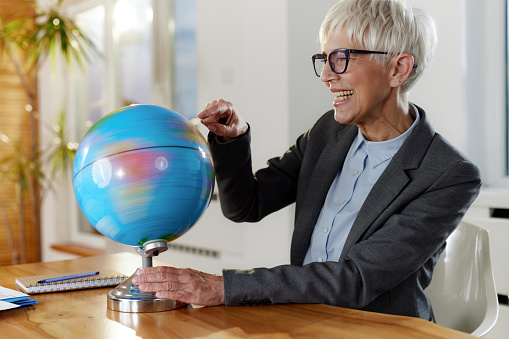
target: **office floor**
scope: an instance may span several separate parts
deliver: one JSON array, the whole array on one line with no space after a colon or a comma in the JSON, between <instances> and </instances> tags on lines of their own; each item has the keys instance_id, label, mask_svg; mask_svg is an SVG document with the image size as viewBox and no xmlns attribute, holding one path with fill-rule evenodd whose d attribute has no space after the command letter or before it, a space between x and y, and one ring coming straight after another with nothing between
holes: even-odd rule
<instances>
[{"instance_id":1,"label":"office floor","mask_svg":"<svg viewBox=\"0 0 509 339\"><path fill-rule=\"evenodd\" d=\"M494 327L485 337L489 339L505 339L509 337L509 305L500 305L499 314L497 322Z\"/></svg>"}]
</instances>

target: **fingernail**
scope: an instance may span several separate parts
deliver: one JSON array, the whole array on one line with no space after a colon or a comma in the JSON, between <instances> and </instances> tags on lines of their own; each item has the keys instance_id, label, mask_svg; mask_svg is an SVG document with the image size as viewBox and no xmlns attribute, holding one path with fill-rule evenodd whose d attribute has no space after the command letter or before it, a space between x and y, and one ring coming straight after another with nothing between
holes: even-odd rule
<instances>
[{"instance_id":1,"label":"fingernail","mask_svg":"<svg viewBox=\"0 0 509 339\"><path fill-rule=\"evenodd\" d=\"M217 129L215 126L209 126L209 130L213 133L216 133Z\"/></svg>"},{"instance_id":2,"label":"fingernail","mask_svg":"<svg viewBox=\"0 0 509 339\"><path fill-rule=\"evenodd\" d=\"M144 284L139 285L139 289L142 290L146 290L147 288L147 284L144 283Z\"/></svg>"},{"instance_id":3,"label":"fingernail","mask_svg":"<svg viewBox=\"0 0 509 339\"><path fill-rule=\"evenodd\" d=\"M135 277L132 278L132 283L135 284L139 283L139 278L135 276Z\"/></svg>"}]
</instances>

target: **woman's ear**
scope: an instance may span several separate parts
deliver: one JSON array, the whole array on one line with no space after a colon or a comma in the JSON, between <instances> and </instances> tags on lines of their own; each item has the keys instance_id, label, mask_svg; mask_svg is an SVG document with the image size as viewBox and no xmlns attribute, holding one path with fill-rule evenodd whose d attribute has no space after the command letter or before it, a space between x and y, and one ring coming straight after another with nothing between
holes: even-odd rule
<instances>
[{"instance_id":1,"label":"woman's ear","mask_svg":"<svg viewBox=\"0 0 509 339\"><path fill-rule=\"evenodd\" d=\"M413 56L409 53L404 52L394 58L392 65L393 65L391 77L391 87L398 87L407 79L411 72L413 68L414 64L414 60Z\"/></svg>"}]
</instances>

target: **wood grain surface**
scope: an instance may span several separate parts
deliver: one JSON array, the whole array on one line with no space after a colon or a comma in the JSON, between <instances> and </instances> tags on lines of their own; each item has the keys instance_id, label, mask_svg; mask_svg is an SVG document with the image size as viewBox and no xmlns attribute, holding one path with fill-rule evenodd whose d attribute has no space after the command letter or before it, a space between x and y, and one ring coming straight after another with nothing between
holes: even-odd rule
<instances>
[{"instance_id":1,"label":"wood grain surface","mask_svg":"<svg viewBox=\"0 0 509 339\"><path fill-rule=\"evenodd\" d=\"M107 293L112 287L93 289L32 295L38 302L36 305L0 312L0 334L2 338L205 338L407 338L474 338L468 334L445 328L421 319L380 314L318 304L306 304L246 306L193 307L192 305L172 311L149 313L123 313L107 309ZM36 263L0 267L0 286L16 289L15 282L16 276L87 270L113 269L130 276L141 263L141 257L134 253L118 253L63 261ZM162 264L154 260L154 265Z\"/></svg>"}]
</instances>

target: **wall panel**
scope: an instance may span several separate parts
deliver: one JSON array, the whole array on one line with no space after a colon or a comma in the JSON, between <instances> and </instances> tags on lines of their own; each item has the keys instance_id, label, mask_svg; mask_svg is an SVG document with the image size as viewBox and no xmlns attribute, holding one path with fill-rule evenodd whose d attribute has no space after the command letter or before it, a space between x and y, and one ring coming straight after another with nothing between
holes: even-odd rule
<instances>
[{"instance_id":1,"label":"wall panel","mask_svg":"<svg viewBox=\"0 0 509 339\"><path fill-rule=\"evenodd\" d=\"M25 106L28 102L28 98L11 62L5 53L0 52L0 131L10 139L9 143L0 140L0 159L13 153L14 145L19 143L24 151L29 157L31 140L30 125L28 114L25 110ZM3 177L0 183L0 265L7 265L19 262L20 216L19 196L17 192L15 183ZM20 246L26 250L26 258L28 262L39 261L40 257L39 252L40 233L34 221L34 217L32 201L29 196L24 196L24 218L26 222L26 229L25 244ZM33 14L33 1L23 0L0 0L0 17L4 24L14 18L27 15ZM0 165L0 171L7 171L7 165ZM18 257L12 249L13 244L18 250Z\"/></svg>"}]
</instances>

